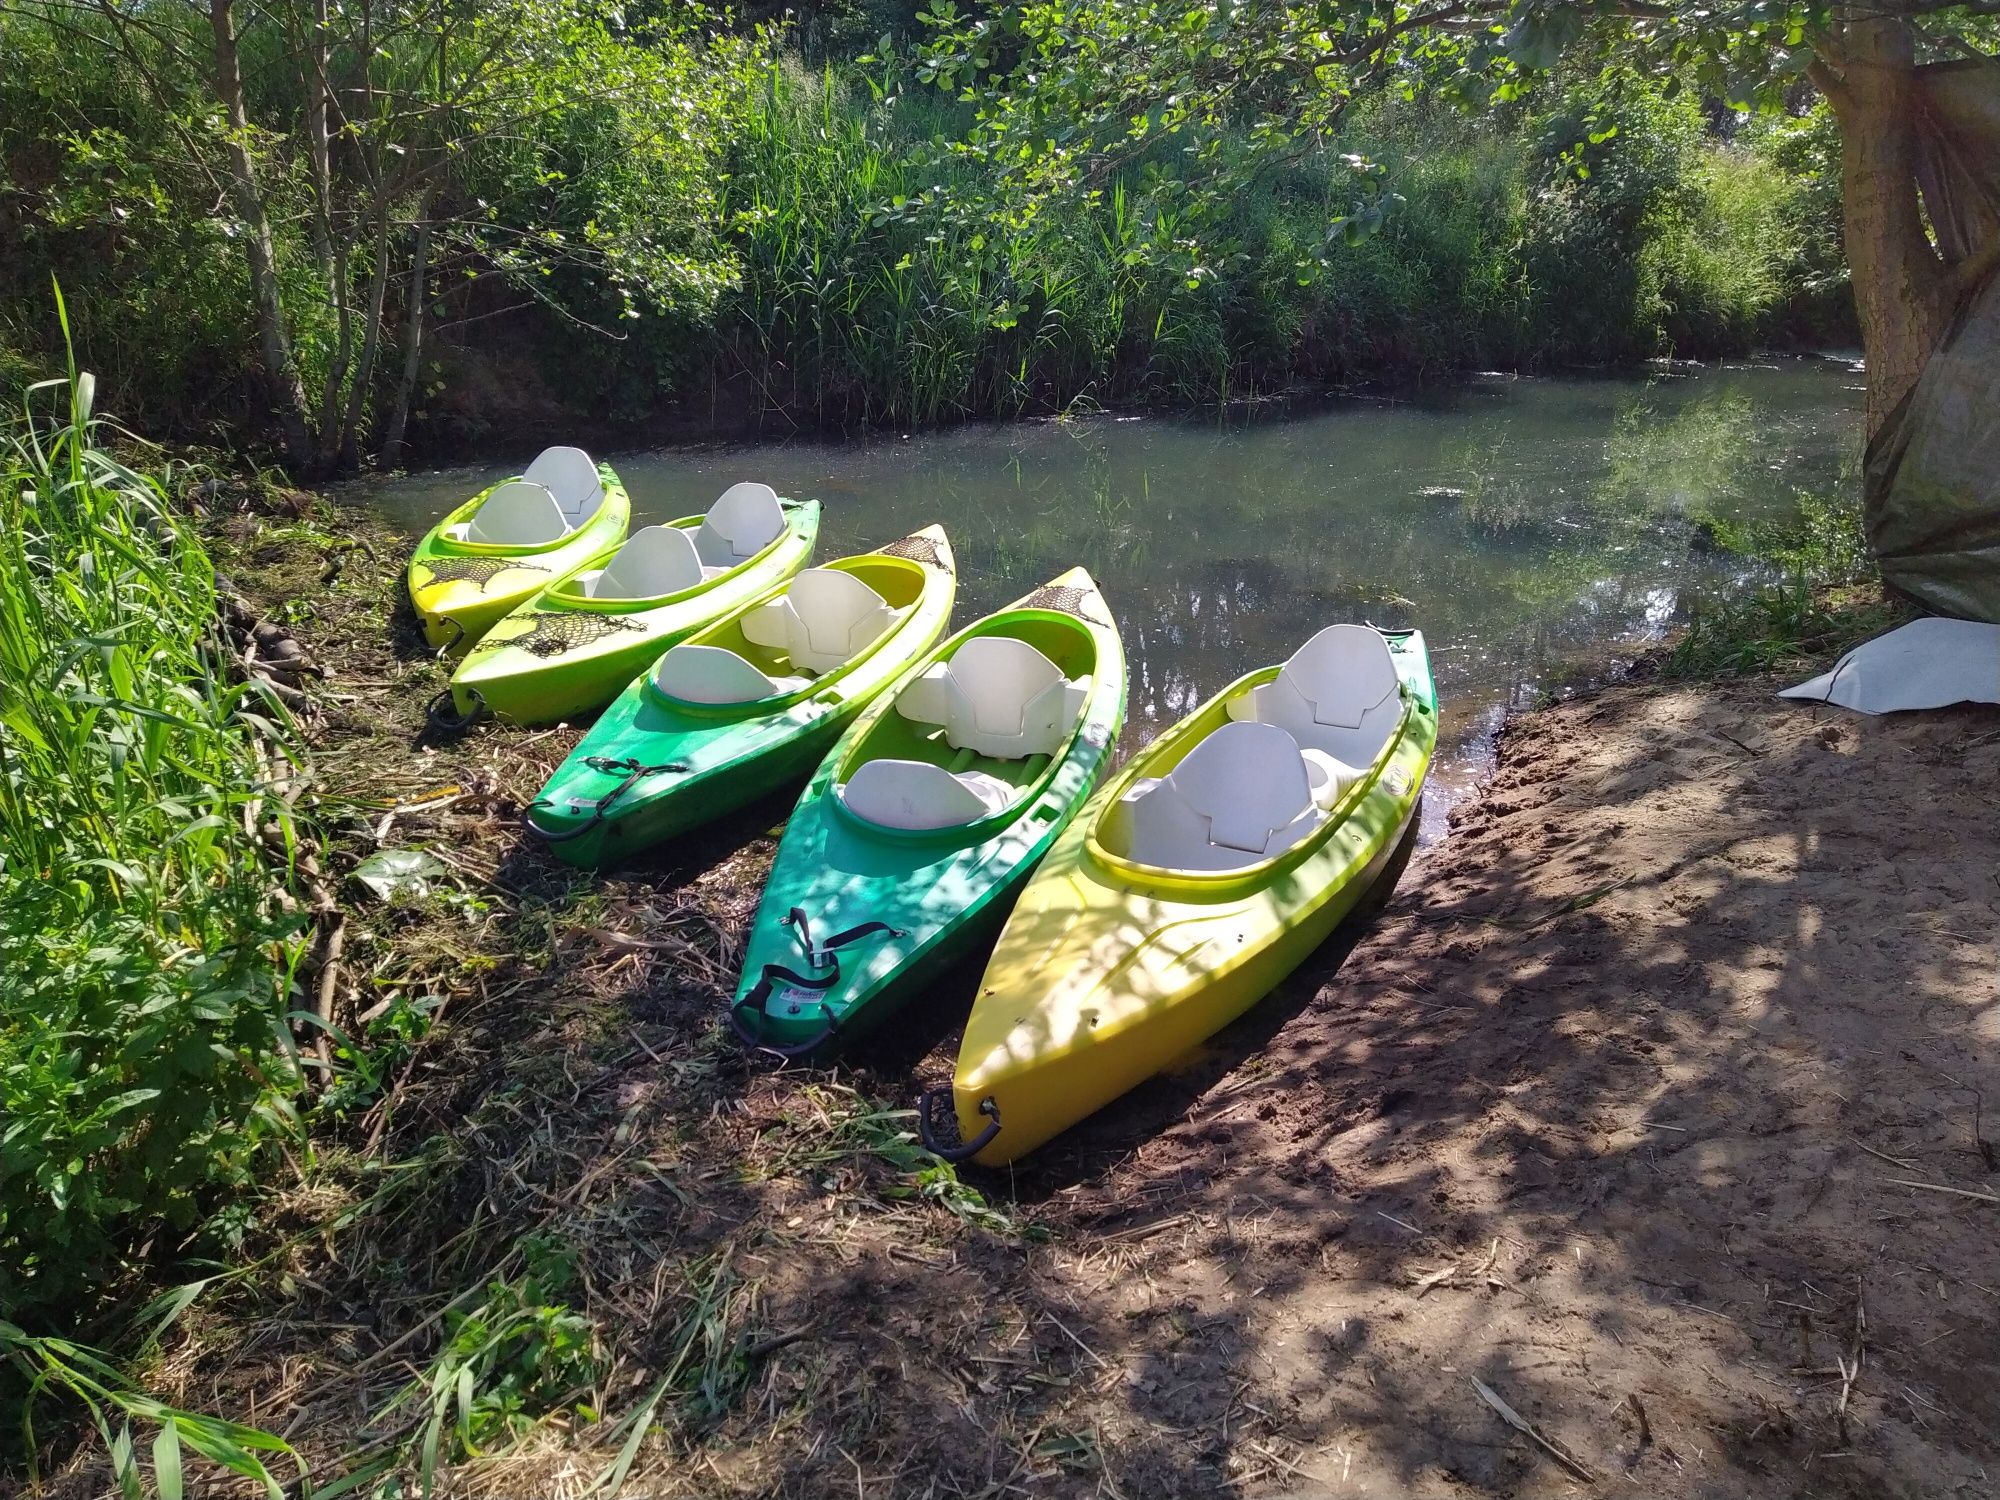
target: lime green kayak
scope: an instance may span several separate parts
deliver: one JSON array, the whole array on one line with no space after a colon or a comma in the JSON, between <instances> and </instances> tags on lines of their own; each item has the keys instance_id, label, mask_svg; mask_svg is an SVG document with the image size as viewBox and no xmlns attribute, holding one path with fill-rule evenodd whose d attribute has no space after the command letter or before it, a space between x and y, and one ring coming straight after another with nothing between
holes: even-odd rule
<instances>
[{"instance_id":1,"label":"lime green kayak","mask_svg":"<svg viewBox=\"0 0 2000 1500\"><path fill-rule=\"evenodd\" d=\"M614 470L574 448L551 448L540 455L524 474L485 489L449 514L419 542L408 568L408 590L431 646L455 652L464 651L505 615L554 582L568 578L624 538L630 521L630 498Z\"/></svg>"},{"instance_id":2,"label":"lime green kayak","mask_svg":"<svg viewBox=\"0 0 2000 1500\"><path fill-rule=\"evenodd\" d=\"M510 722L532 726L574 719L605 706L674 643L768 592L809 562L821 518L819 502L781 500L762 485L734 487L709 514L643 528L584 562L573 574L542 589L488 629L451 677L451 696L460 716L484 710ZM745 490L760 492L748 531L724 535L716 529L717 510Z\"/></svg>"},{"instance_id":3,"label":"lime green kayak","mask_svg":"<svg viewBox=\"0 0 2000 1500\"><path fill-rule=\"evenodd\" d=\"M1436 692L1422 635L1337 624L1317 634L1287 661L1241 678L1142 750L1089 802L1038 868L994 946L963 1036L953 1089L960 1146L940 1153L994 1167L1012 1161L1186 1055L1264 996L1316 949L1377 883L1414 818L1437 739ZM929 1143L929 1101L919 1116Z\"/></svg>"},{"instance_id":4,"label":"lime green kayak","mask_svg":"<svg viewBox=\"0 0 2000 1500\"><path fill-rule=\"evenodd\" d=\"M822 1056L881 1024L954 965L982 953L1032 869L1078 809L1103 770L1124 716L1127 665L1111 614L1090 575L1079 568L953 636L866 710L817 769L789 822L751 932L730 1019L747 1044L790 1057Z\"/></svg>"},{"instance_id":5,"label":"lime green kayak","mask_svg":"<svg viewBox=\"0 0 2000 1500\"><path fill-rule=\"evenodd\" d=\"M606 866L806 779L843 728L937 643L947 627L956 592L955 558L943 528L934 525L874 553L842 558L806 571L672 648L626 688L549 780L529 809L527 825L571 865Z\"/></svg>"}]
</instances>

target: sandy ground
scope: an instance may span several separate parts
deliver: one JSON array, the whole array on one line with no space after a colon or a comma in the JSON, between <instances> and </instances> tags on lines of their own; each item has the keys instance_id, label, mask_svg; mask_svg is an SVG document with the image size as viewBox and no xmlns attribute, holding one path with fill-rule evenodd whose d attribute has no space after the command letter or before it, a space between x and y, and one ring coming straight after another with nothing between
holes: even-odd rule
<instances>
[{"instance_id":1,"label":"sandy ground","mask_svg":"<svg viewBox=\"0 0 2000 1500\"><path fill-rule=\"evenodd\" d=\"M2000 1202L1999 1177L2000 1055L2000 713L1971 709L1882 720L1781 702L1750 686L1717 690L1616 689L1515 721L1502 738L1497 776L1334 972L1336 953L1232 1031L1190 1079L1166 1080L1074 1136L1024 1180L1105 1248L1077 1264L1073 1305L1095 1307L1093 1350L1121 1376L1102 1431L1124 1494L1284 1491L1336 1494L2000 1495ZM1548 1441L1511 1430L1482 1397L1477 1380Z\"/></svg>"}]
</instances>

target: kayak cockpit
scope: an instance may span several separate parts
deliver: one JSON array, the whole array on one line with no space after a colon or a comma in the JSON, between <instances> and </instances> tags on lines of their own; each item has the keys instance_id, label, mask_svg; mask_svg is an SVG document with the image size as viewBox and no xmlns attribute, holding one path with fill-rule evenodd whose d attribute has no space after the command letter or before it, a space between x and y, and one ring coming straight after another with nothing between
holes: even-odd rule
<instances>
[{"instance_id":1,"label":"kayak cockpit","mask_svg":"<svg viewBox=\"0 0 2000 1500\"><path fill-rule=\"evenodd\" d=\"M913 833L968 826L1001 816L1026 798L1068 746L1089 701L1097 648L1087 627L1065 615L1052 614L1007 618L990 631L974 634L907 683L838 775L835 795L846 812L877 827Z\"/></svg>"},{"instance_id":2,"label":"kayak cockpit","mask_svg":"<svg viewBox=\"0 0 2000 1500\"><path fill-rule=\"evenodd\" d=\"M438 533L442 541L494 549L535 550L550 546L588 525L609 497L598 467L585 451L572 447L552 447L542 452L521 476L495 486L474 502L463 519L447 523Z\"/></svg>"},{"instance_id":3,"label":"kayak cockpit","mask_svg":"<svg viewBox=\"0 0 2000 1500\"><path fill-rule=\"evenodd\" d=\"M1369 627L1337 624L1319 632L1272 675L1255 675L1139 758L1101 815L1092 839L1099 853L1130 864L1176 874L1233 875L1279 859L1337 821L1348 791L1368 779L1370 768L1392 748L1407 714L1399 674L1384 636Z\"/></svg>"},{"instance_id":4,"label":"kayak cockpit","mask_svg":"<svg viewBox=\"0 0 2000 1500\"><path fill-rule=\"evenodd\" d=\"M795 696L848 668L872 651L908 615L922 596L925 580L919 564L869 554L800 572L778 594L666 651L653 669L652 684L662 695L682 703L706 706L742 706Z\"/></svg>"},{"instance_id":5,"label":"kayak cockpit","mask_svg":"<svg viewBox=\"0 0 2000 1500\"><path fill-rule=\"evenodd\" d=\"M600 566L590 567L551 589L551 600L572 607L653 607L691 593L756 565L785 538L792 525L787 506L768 485L740 482L730 487L703 515L645 527L631 534Z\"/></svg>"}]
</instances>

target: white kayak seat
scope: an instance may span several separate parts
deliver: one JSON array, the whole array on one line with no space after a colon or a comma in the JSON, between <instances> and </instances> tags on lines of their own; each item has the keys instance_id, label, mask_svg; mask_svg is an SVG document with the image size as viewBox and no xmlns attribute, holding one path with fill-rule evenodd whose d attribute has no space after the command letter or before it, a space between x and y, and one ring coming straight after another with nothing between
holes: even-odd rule
<instances>
[{"instance_id":1,"label":"white kayak seat","mask_svg":"<svg viewBox=\"0 0 2000 1500\"><path fill-rule=\"evenodd\" d=\"M465 532L467 541L504 546L538 546L559 540L571 530L555 497L544 485L524 480L511 480L495 487L472 515Z\"/></svg>"},{"instance_id":2,"label":"white kayak seat","mask_svg":"<svg viewBox=\"0 0 2000 1500\"><path fill-rule=\"evenodd\" d=\"M1233 721L1214 730L1162 780L1141 784L1127 795L1124 814L1129 828L1128 856L1137 862L1166 869L1221 871L1242 868L1273 858L1300 842L1325 821L1326 807L1316 803L1307 761L1293 737L1273 725Z\"/></svg>"},{"instance_id":3,"label":"white kayak seat","mask_svg":"<svg viewBox=\"0 0 2000 1500\"><path fill-rule=\"evenodd\" d=\"M597 466L588 453L576 447L555 446L544 450L530 465L523 477L548 489L557 501L570 528L580 527L596 510L603 500L603 490Z\"/></svg>"},{"instance_id":4,"label":"white kayak seat","mask_svg":"<svg viewBox=\"0 0 2000 1500\"><path fill-rule=\"evenodd\" d=\"M781 536L787 525L778 496L768 484L741 481L729 487L707 511L695 537L696 545L705 566L731 568L756 555Z\"/></svg>"},{"instance_id":5,"label":"white kayak seat","mask_svg":"<svg viewBox=\"0 0 2000 1500\"><path fill-rule=\"evenodd\" d=\"M621 545L606 566L589 581L588 592L594 598L640 599L661 597L697 587L708 577L687 529L654 524L637 530Z\"/></svg>"},{"instance_id":6,"label":"white kayak seat","mask_svg":"<svg viewBox=\"0 0 2000 1500\"><path fill-rule=\"evenodd\" d=\"M663 694L683 702L712 705L752 702L788 694L810 685L807 678L797 676L771 677L738 653L720 647L681 642L664 653L654 669L654 684Z\"/></svg>"},{"instance_id":7,"label":"white kayak seat","mask_svg":"<svg viewBox=\"0 0 2000 1500\"><path fill-rule=\"evenodd\" d=\"M897 712L914 722L941 725L949 745L1004 760L1057 754L1082 715L1088 696L1089 678L1066 679L1060 667L1034 647L1014 636L984 635L965 641L946 662L933 665L897 697Z\"/></svg>"},{"instance_id":8,"label":"white kayak seat","mask_svg":"<svg viewBox=\"0 0 2000 1500\"><path fill-rule=\"evenodd\" d=\"M1002 779L977 771L954 772L930 762L885 758L866 761L836 790L844 806L856 816L878 825L912 832L964 825L1002 811L1014 798L1016 790Z\"/></svg>"},{"instance_id":9,"label":"white kayak seat","mask_svg":"<svg viewBox=\"0 0 2000 1500\"><path fill-rule=\"evenodd\" d=\"M816 673L829 672L845 664L876 641L894 624L899 613L873 588L852 573L839 569L809 568L794 576L782 595L746 613L741 623L745 637L755 644L784 652L795 667Z\"/></svg>"},{"instance_id":10,"label":"white kayak seat","mask_svg":"<svg viewBox=\"0 0 2000 1500\"><path fill-rule=\"evenodd\" d=\"M1391 737L1402 714L1398 675L1387 644L1381 633L1367 626L1336 624L1320 631L1292 654L1275 679L1229 701L1231 719L1271 724L1288 731L1302 748L1318 750L1350 766L1369 766Z\"/></svg>"}]
</instances>

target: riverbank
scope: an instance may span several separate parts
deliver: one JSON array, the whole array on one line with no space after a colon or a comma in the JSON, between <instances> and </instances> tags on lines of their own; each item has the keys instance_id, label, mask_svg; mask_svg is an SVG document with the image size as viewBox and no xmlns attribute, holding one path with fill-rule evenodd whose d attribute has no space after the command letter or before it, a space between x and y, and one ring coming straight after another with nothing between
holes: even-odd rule
<instances>
[{"instance_id":1,"label":"riverbank","mask_svg":"<svg viewBox=\"0 0 2000 1500\"><path fill-rule=\"evenodd\" d=\"M147 1383L162 1396L285 1432L323 1482L356 1466L440 1474L446 1493L576 1494L617 1477L635 1494L901 1494L1558 1493L1570 1473L1482 1401L1475 1376L1588 1472L1660 1495L1943 1492L1998 1460L1991 1204L1883 1179L1993 1192L1976 1094L1995 1092L1991 998L2000 716L1972 710L1883 722L1777 702L1768 683L1607 689L1509 722L1494 776L1366 930L1326 951L1182 1075L1153 1084L1008 1176L956 1177L910 1144L907 1101L949 1067L948 1006L926 1033L834 1073L749 1068L717 1019L784 807L756 809L662 862L601 878L567 871L521 840L515 816L573 736L484 729L450 744L425 740L421 704L444 681L399 602L403 539L380 527L331 566L322 532L250 515L212 518L220 564L259 610L293 628L327 678L312 739L321 791L350 807L334 862L349 928L331 1016L353 1038L307 1106L312 1141L237 1218L233 1267L173 1325ZM360 858L405 847L439 860L426 891L375 902L350 877ZM101 1458L81 1456L58 1492L101 1489Z\"/></svg>"}]
</instances>

